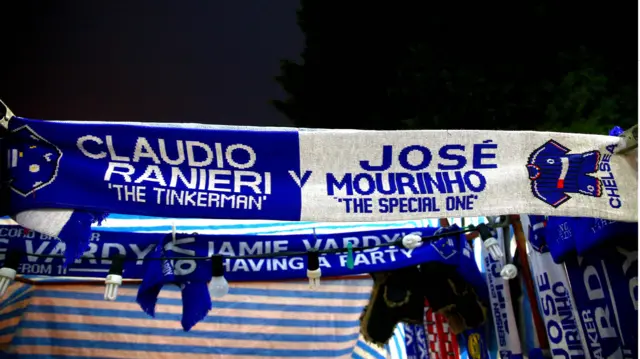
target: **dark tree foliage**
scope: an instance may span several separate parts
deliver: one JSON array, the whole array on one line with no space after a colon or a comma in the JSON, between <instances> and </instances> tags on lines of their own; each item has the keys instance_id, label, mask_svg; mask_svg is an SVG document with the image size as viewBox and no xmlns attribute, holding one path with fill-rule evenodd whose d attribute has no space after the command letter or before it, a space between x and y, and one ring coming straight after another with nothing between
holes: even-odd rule
<instances>
[{"instance_id":1,"label":"dark tree foliage","mask_svg":"<svg viewBox=\"0 0 640 359\"><path fill-rule=\"evenodd\" d=\"M302 0L297 22L307 38L301 62L283 61L278 81L289 96L283 101L273 101L274 106L301 127L381 129L494 129L549 130L604 134L614 125L629 127L637 122L637 68L636 3L621 1L594 3L559 1L497 3L471 2L358 2L319 0Z\"/></svg>"}]
</instances>

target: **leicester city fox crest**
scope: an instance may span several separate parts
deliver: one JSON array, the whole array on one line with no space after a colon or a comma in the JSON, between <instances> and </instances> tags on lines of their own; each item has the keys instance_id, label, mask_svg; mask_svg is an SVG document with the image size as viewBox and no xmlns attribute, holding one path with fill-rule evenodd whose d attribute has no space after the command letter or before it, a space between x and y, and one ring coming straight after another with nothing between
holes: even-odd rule
<instances>
[{"instance_id":1,"label":"leicester city fox crest","mask_svg":"<svg viewBox=\"0 0 640 359\"><path fill-rule=\"evenodd\" d=\"M32 130L29 126L25 125L11 131L11 137L17 140L12 142L9 151L9 166L12 173L13 180L11 186L13 191L23 196L28 196L52 183L56 178L60 161L62 157L62 153L59 148L54 145Z\"/></svg>"},{"instance_id":2,"label":"leicester city fox crest","mask_svg":"<svg viewBox=\"0 0 640 359\"><path fill-rule=\"evenodd\" d=\"M531 183L531 189L534 196L556 209L571 198L569 194L576 193L599 198L603 192L601 180L591 175L597 173L601 155L599 151L592 151L574 154L568 154L570 150L554 140L550 140L532 152L526 165Z\"/></svg>"}]
</instances>

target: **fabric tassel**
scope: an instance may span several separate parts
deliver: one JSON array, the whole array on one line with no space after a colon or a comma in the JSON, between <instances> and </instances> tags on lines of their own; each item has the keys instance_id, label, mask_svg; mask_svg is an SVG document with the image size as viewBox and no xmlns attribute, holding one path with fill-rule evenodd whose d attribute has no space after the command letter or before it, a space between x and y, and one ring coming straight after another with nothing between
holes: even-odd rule
<instances>
[{"instance_id":1,"label":"fabric tassel","mask_svg":"<svg viewBox=\"0 0 640 359\"><path fill-rule=\"evenodd\" d=\"M181 288L183 307L181 322L184 332L188 331L200 321L204 319L212 308L212 303L208 288L208 282L211 277L211 269L210 262L201 262L209 265L198 265L194 271L186 275L176 275L172 258L183 256L184 251L189 249L189 245L196 242L193 237L184 237L180 235L174 241L172 236L164 236L161 242L150 256L143 281L139 288L138 294L136 299L143 311L152 317L155 317L155 308L160 291L165 284L176 284Z\"/></svg>"},{"instance_id":2,"label":"fabric tassel","mask_svg":"<svg viewBox=\"0 0 640 359\"><path fill-rule=\"evenodd\" d=\"M16 222L24 227L57 239L62 240L65 244L64 265L66 266L82 256L89 246L92 231L91 227L93 223L101 222L109 215L105 212L93 212L78 210L73 211L67 210L47 209L49 210L31 210L18 213L15 217Z\"/></svg>"},{"instance_id":3,"label":"fabric tassel","mask_svg":"<svg viewBox=\"0 0 640 359\"><path fill-rule=\"evenodd\" d=\"M150 316L155 318L155 308L159 294L164 284L175 282L174 268L171 260L157 260L165 254L162 243L157 246L155 251L150 254L146 263L146 267L145 276L139 288L136 300L142 310Z\"/></svg>"},{"instance_id":4,"label":"fabric tassel","mask_svg":"<svg viewBox=\"0 0 640 359\"><path fill-rule=\"evenodd\" d=\"M181 284L183 308L181 323L184 331L187 332L200 321L204 319L212 308L212 302L206 282L186 282Z\"/></svg>"}]
</instances>

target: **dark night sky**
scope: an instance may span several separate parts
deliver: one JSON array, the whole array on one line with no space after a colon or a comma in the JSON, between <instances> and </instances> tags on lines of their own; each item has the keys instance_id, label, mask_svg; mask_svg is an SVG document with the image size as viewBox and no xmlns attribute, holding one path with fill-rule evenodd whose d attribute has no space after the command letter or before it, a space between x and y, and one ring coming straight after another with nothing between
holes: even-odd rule
<instances>
[{"instance_id":1,"label":"dark night sky","mask_svg":"<svg viewBox=\"0 0 640 359\"><path fill-rule=\"evenodd\" d=\"M303 45L303 37L296 23L295 13L300 0L292 0L120 1L45 1L12 0L1 3L0 9L3 19L3 58L0 70L0 97L15 114L24 117L63 120L190 122L247 125L289 125L289 121L268 103L270 99L283 97L283 93L273 77L279 73L279 61L283 58L297 59Z\"/></svg>"}]
</instances>

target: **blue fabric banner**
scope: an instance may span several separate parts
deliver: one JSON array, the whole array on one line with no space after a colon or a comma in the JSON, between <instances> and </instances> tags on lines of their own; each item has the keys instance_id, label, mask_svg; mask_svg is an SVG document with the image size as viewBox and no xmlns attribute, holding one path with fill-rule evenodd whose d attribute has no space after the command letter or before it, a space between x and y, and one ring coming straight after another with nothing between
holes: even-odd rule
<instances>
[{"instance_id":1,"label":"blue fabric banner","mask_svg":"<svg viewBox=\"0 0 640 359\"><path fill-rule=\"evenodd\" d=\"M434 235L436 228L377 230L319 235L314 238L313 234L269 235L203 235L177 233L175 243L170 234L156 233L127 233L108 231L93 231L89 247L82 258L74 261L65 268L61 258L50 258L26 255L18 269L19 273L29 275L92 277L105 277L111 265L111 260L90 258L111 258L117 255L124 255L127 259L123 278L138 279L144 278L146 261L158 245L163 245L166 257L209 257L214 254L226 255L225 262L226 278L231 281L264 281L306 278L307 254L287 257L234 259L233 256L250 256L278 252L306 252L311 249L322 251L347 247L350 242L354 248L371 246L394 242L411 233L425 236ZM347 265L347 252L336 254L324 254L319 257L323 277L351 275L391 270L431 261L441 261L458 266L460 274L475 287L481 297L487 298L486 287L472 255L472 251L463 234L456 234L429 242L413 250L391 246L362 250L354 250L353 257L354 269L349 269ZM15 250L38 255L63 255L65 248L65 243L35 232L26 232L18 226L0 226L0 263L4 263L7 251ZM196 278L209 280L211 276L211 261L186 259L174 260L175 274L181 282ZM460 230L455 226L450 230Z\"/></svg>"},{"instance_id":2,"label":"blue fabric banner","mask_svg":"<svg viewBox=\"0 0 640 359\"><path fill-rule=\"evenodd\" d=\"M599 248L597 252L581 257L571 258L566 261L566 267L581 322L582 328L591 356L595 358L637 358L638 329L638 315L637 306L638 296L637 277L638 273L637 252L637 237L629 237L624 240L620 240Z\"/></svg>"},{"instance_id":3,"label":"blue fabric banner","mask_svg":"<svg viewBox=\"0 0 640 359\"><path fill-rule=\"evenodd\" d=\"M549 217L545 229L545 235L546 243L555 262L559 263L569 256L575 256L576 251L579 255L584 254L591 249L596 248L603 243L621 237L632 238L632 237L638 238L638 223L620 222L594 218Z\"/></svg>"},{"instance_id":4,"label":"blue fabric banner","mask_svg":"<svg viewBox=\"0 0 640 359\"><path fill-rule=\"evenodd\" d=\"M457 336L460 349L460 354L461 358L466 359L490 359L490 358L484 336L480 330L468 330Z\"/></svg>"},{"instance_id":5,"label":"blue fabric banner","mask_svg":"<svg viewBox=\"0 0 640 359\"><path fill-rule=\"evenodd\" d=\"M300 174L299 141L297 130L240 131L231 128L183 127L155 127L148 125L134 126L123 124L98 125L85 123L67 123L14 118L10 123L13 144L10 153L13 191L12 206L15 212L36 208L66 208L168 217L299 220L301 211L301 188L292 178L290 173Z\"/></svg>"},{"instance_id":6,"label":"blue fabric banner","mask_svg":"<svg viewBox=\"0 0 640 359\"><path fill-rule=\"evenodd\" d=\"M528 237L532 249L528 255L531 266L534 283L538 298L540 313L544 321L552 357L572 359L580 359L589 358L585 335L580 325L580 318L564 265L555 263L549 252L545 237L545 230L546 220L540 216L520 216L528 229L525 233Z\"/></svg>"}]
</instances>

